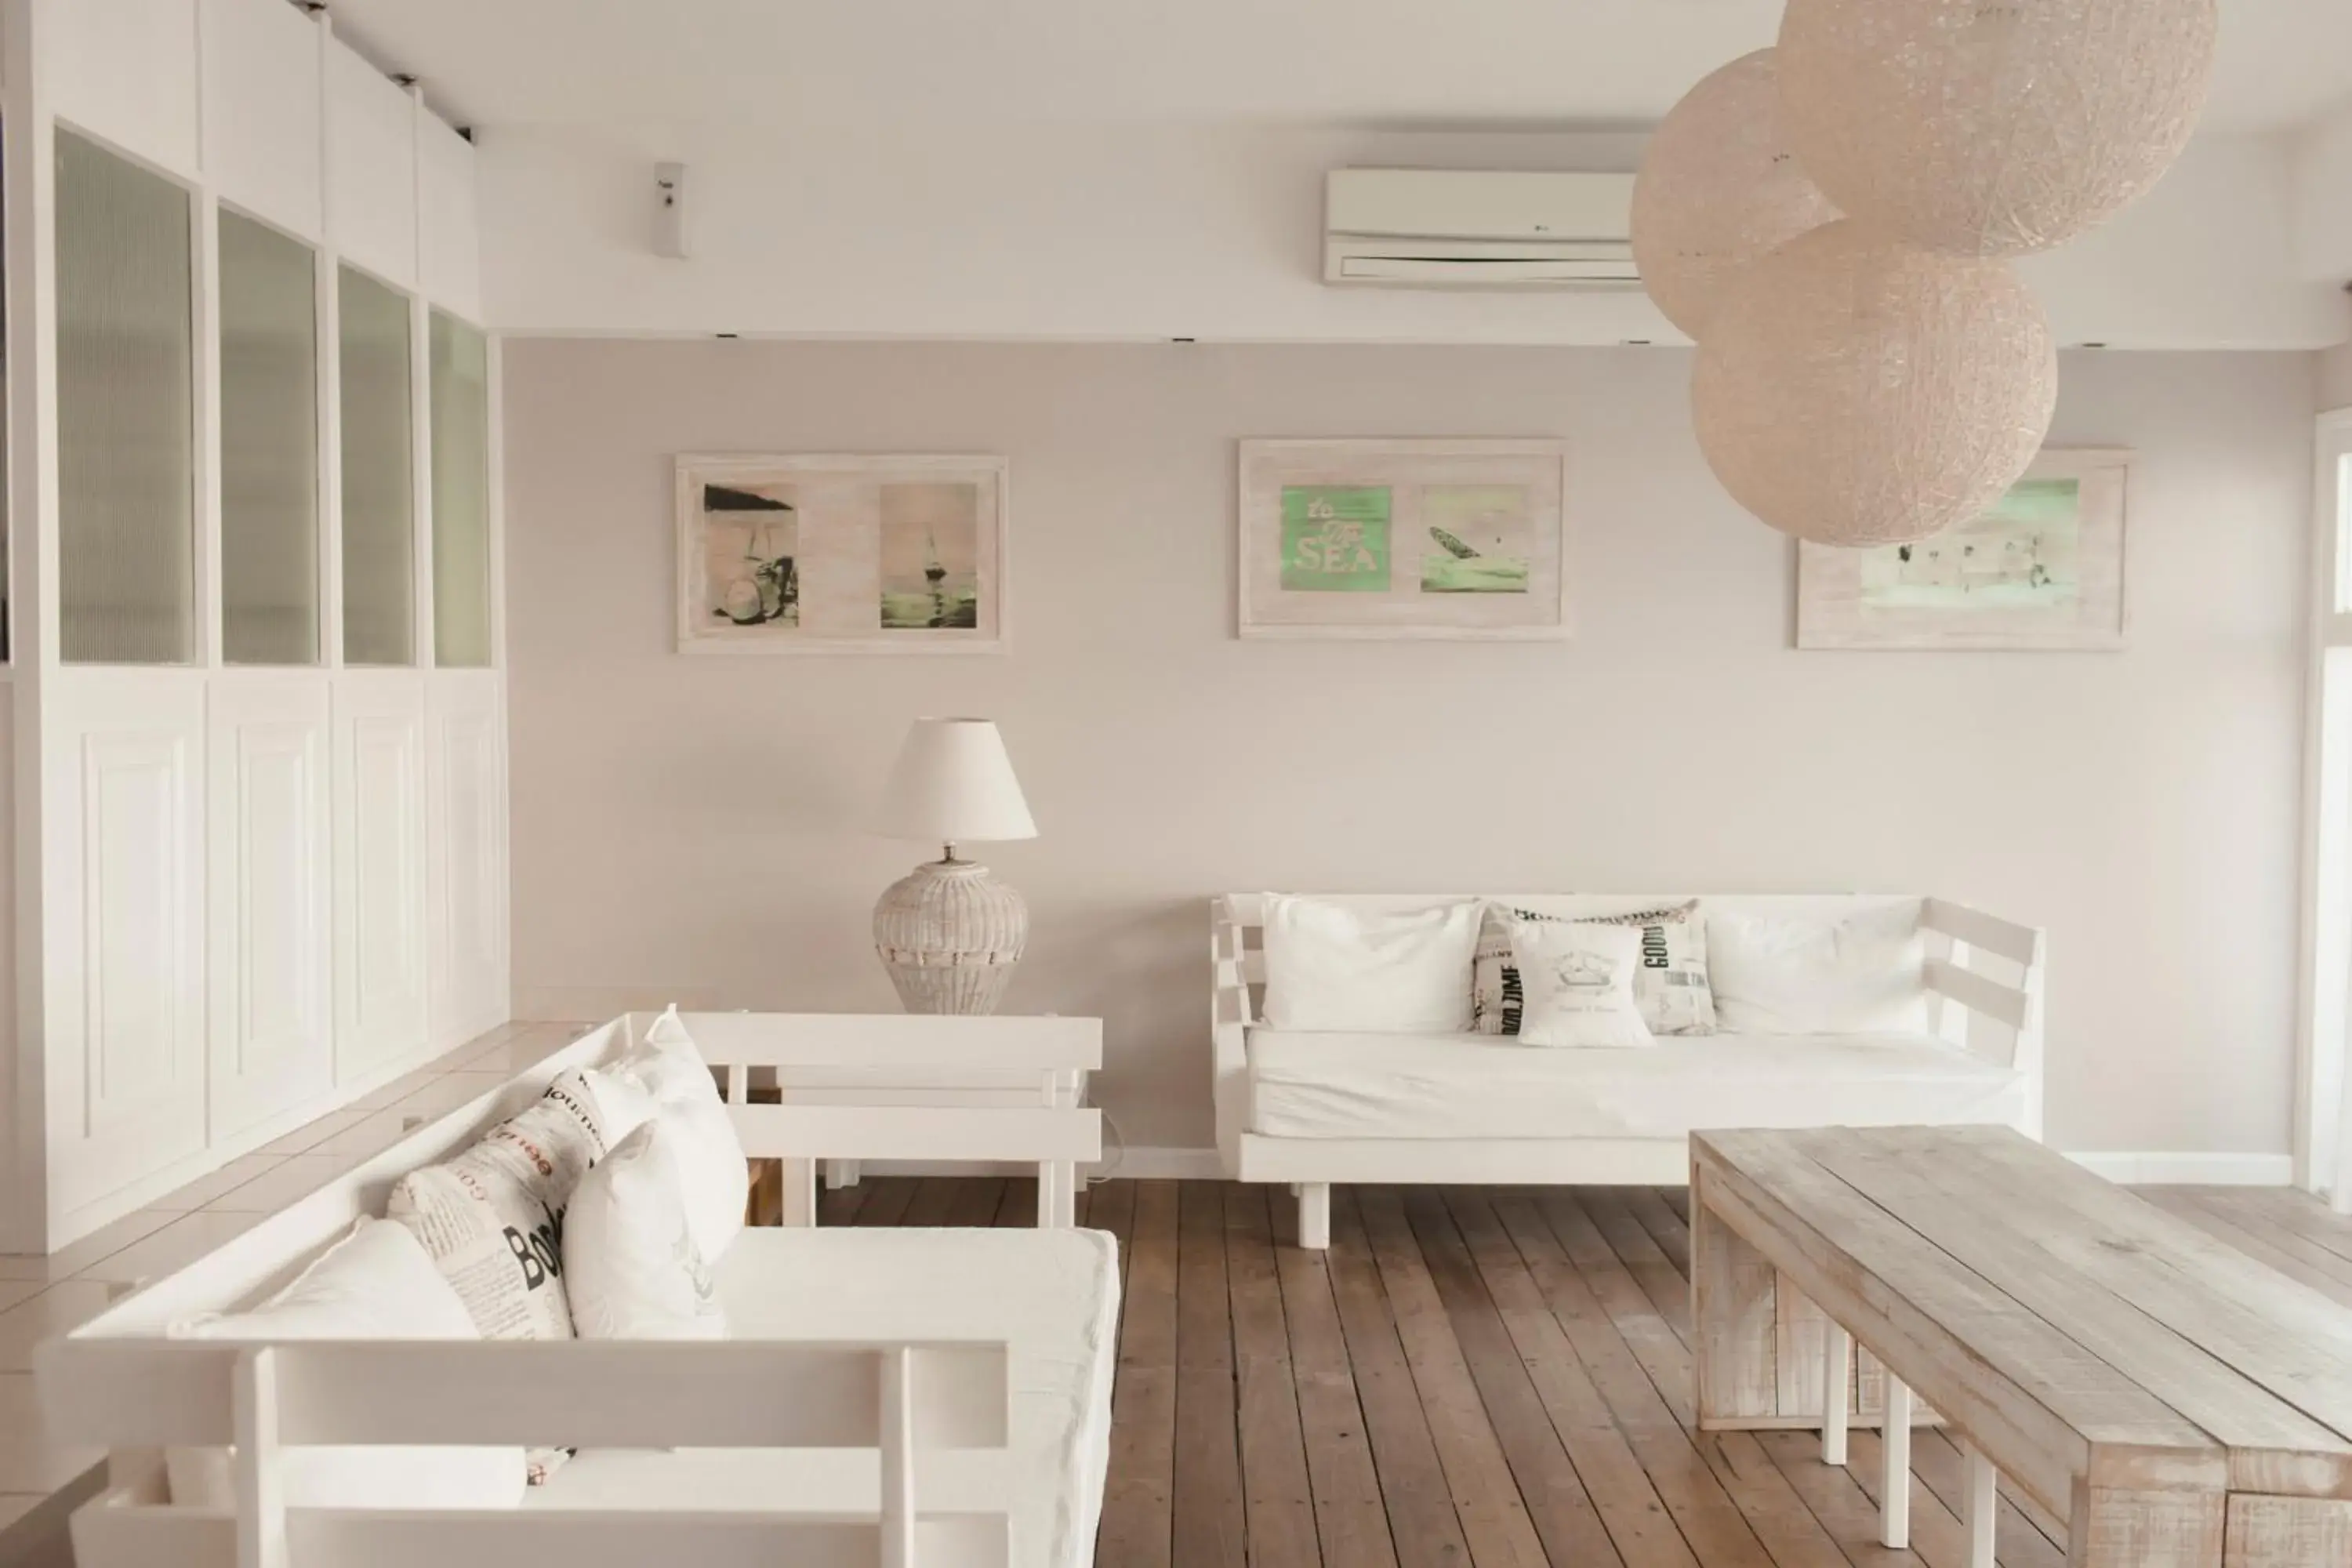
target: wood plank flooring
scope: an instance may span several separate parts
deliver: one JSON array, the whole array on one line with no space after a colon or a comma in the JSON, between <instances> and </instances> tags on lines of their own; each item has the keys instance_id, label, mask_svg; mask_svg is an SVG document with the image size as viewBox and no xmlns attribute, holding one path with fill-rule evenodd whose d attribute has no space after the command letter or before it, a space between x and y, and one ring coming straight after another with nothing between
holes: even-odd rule
<instances>
[{"instance_id":1,"label":"wood plank flooring","mask_svg":"<svg viewBox=\"0 0 2352 1568\"><path fill-rule=\"evenodd\" d=\"M1294 1205L1283 1191L1234 1184L1114 1181L1080 1194L1079 1221L1118 1236L1125 1279L1110 1469L1097 1552L1097 1568L1962 1568L1961 1457L1940 1431L1915 1433L1911 1551L1876 1545L1879 1451L1874 1434L1853 1432L1847 1469L1824 1468L1812 1433L1703 1434L1691 1426L1687 1203L1681 1189L1335 1188L1328 1254L1297 1249ZM2260 1260L2352 1307L2352 1225L2303 1194L2275 1190L2169 1188L2140 1192ZM1031 1180L877 1178L820 1197L821 1224L1029 1226L1036 1209ZM2005 1491L1998 1541L2002 1568L2063 1568L2063 1524Z\"/></svg>"}]
</instances>

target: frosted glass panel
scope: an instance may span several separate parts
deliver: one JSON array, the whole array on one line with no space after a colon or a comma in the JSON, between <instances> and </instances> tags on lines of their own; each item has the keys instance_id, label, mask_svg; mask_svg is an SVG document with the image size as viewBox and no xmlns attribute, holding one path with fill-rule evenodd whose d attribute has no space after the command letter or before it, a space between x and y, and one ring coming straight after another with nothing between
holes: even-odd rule
<instances>
[{"instance_id":1,"label":"frosted glass panel","mask_svg":"<svg viewBox=\"0 0 2352 1568\"><path fill-rule=\"evenodd\" d=\"M56 134L56 195L59 633L61 655L68 661L144 664L187 663L194 653L194 431L190 200L187 191L61 129Z\"/></svg>"},{"instance_id":2,"label":"frosted glass panel","mask_svg":"<svg viewBox=\"0 0 2352 1568\"><path fill-rule=\"evenodd\" d=\"M351 665L414 665L414 468L410 302L406 297L346 266L340 272L343 635L345 661Z\"/></svg>"},{"instance_id":3,"label":"frosted glass panel","mask_svg":"<svg viewBox=\"0 0 2352 1568\"><path fill-rule=\"evenodd\" d=\"M431 320L432 515L436 665L443 667L484 667L491 663L490 563L488 494L488 350L482 332L437 310Z\"/></svg>"},{"instance_id":4,"label":"frosted glass panel","mask_svg":"<svg viewBox=\"0 0 2352 1568\"><path fill-rule=\"evenodd\" d=\"M319 661L318 465L316 258L310 247L255 221L224 209L219 216L221 372L223 647L226 663L311 666Z\"/></svg>"}]
</instances>

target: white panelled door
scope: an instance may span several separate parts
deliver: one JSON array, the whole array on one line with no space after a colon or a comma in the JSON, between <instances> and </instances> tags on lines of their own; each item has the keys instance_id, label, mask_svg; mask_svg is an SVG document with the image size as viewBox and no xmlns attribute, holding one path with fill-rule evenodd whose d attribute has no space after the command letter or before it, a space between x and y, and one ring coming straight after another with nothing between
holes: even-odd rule
<instances>
[{"instance_id":1,"label":"white panelled door","mask_svg":"<svg viewBox=\"0 0 2352 1568\"><path fill-rule=\"evenodd\" d=\"M423 674L407 670L344 670L335 675L333 694L336 1026L335 1070L338 1083L349 1082L421 1050L426 1040L427 1004L425 747Z\"/></svg>"},{"instance_id":2,"label":"white panelled door","mask_svg":"<svg viewBox=\"0 0 2352 1568\"><path fill-rule=\"evenodd\" d=\"M204 679L201 671L68 668L47 672L43 698L45 1020L51 1216L59 1220L90 1209L205 1146Z\"/></svg>"},{"instance_id":3,"label":"white panelled door","mask_svg":"<svg viewBox=\"0 0 2352 1568\"><path fill-rule=\"evenodd\" d=\"M428 675L428 719L431 978L433 1035L436 1047L451 1047L504 1022L507 1016L507 833L501 677L491 670L440 670Z\"/></svg>"},{"instance_id":4,"label":"white panelled door","mask_svg":"<svg viewBox=\"0 0 2352 1568\"><path fill-rule=\"evenodd\" d=\"M331 929L331 872L329 685L325 671L222 671L210 680L209 759L211 1136L216 1142L322 1100L335 1084Z\"/></svg>"}]
</instances>

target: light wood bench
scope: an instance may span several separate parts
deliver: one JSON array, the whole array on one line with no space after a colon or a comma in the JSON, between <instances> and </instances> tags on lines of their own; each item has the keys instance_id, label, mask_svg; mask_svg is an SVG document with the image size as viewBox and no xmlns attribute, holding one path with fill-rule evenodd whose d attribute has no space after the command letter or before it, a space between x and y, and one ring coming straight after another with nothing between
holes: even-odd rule
<instances>
[{"instance_id":1,"label":"light wood bench","mask_svg":"<svg viewBox=\"0 0 2352 1568\"><path fill-rule=\"evenodd\" d=\"M1968 1454L1969 1568L1992 1565L1996 1471L2069 1524L2069 1562L2080 1568L2267 1568L2352 1563L2352 1311L2005 1129L1921 1128L1696 1133L1692 1137L1692 1269L1699 1421L1712 1429L1820 1424L1828 1461L1843 1464L1846 1426L1858 1408L1848 1335L1885 1369L1882 1540L1907 1545L1912 1394L1930 1401ZM1785 1409L1782 1359L1801 1339L1803 1371L1817 1379L1810 1417Z\"/></svg>"}]
</instances>

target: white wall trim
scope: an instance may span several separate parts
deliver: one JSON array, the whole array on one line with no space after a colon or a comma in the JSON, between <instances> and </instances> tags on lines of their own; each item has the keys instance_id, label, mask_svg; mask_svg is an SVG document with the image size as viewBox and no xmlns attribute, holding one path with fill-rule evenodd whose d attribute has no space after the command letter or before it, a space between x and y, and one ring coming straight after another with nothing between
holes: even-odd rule
<instances>
[{"instance_id":1,"label":"white wall trim","mask_svg":"<svg viewBox=\"0 0 2352 1568\"><path fill-rule=\"evenodd\" d=\"M2097 1175L2120 1184L2168 1184L2229 1186L2287 1186L2293 1184L2294 1161L2290 1154L2192 1152L2079 1152L2066 1157ZM1086 1172L1088 1181L1113 1177L1157 1180L1222 1180L1224 1173L1214 1148L1135 1147ZM867 1162L861 1163L864 1175L958 1176L1003 1173L1013 1167L969 1162Z\"/></svg>"}]
</instances>

